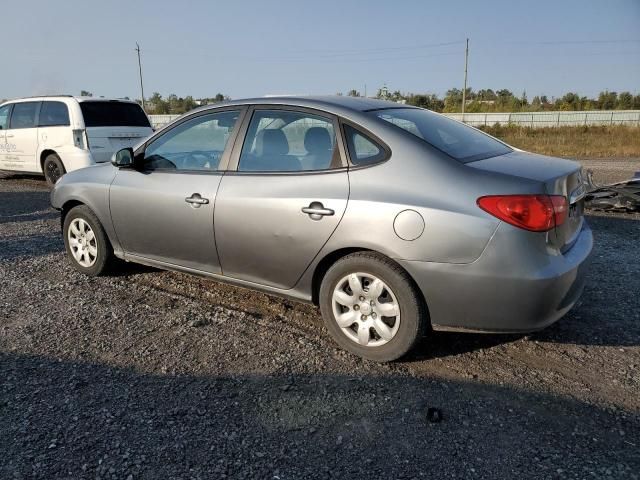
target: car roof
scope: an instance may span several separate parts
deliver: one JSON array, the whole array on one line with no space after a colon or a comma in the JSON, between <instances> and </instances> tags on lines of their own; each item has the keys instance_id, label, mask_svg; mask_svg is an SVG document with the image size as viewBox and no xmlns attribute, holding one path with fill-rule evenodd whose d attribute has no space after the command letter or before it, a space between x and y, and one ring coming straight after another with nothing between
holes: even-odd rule
<instances>
[{"instance_id":1,"label":"car roof","mask_svg":"<svg viewBox=\"0 0 640 480\"><path fill-rule=\"evenodd\" d=\"M342 95L324 96L282 95L280 96L270 96L233 100L204 106L195 110L203 110L236 105L284 105L313 108L327 111L332 113L341 114L347 112L365 112L373 110L396 108L418 108L411 106L389 101L362 97L340 96Z\"/></svg>"},{"instance_id":2,"label":"car roof","mask_svg":"<svg viewBox=\"0 0 640 480\"><path fill-rule=\"evenodd\" d=\"M66 100L73 99L79 102L94 101L122 102L129 103L137 103L134 101L129 99L96 97L83 96L61 95L40 95L38 96L24 97L12 99L7 100L7 101L3 103L12 103L33 101L58 100Z\"/></svg>"}]
</instances>

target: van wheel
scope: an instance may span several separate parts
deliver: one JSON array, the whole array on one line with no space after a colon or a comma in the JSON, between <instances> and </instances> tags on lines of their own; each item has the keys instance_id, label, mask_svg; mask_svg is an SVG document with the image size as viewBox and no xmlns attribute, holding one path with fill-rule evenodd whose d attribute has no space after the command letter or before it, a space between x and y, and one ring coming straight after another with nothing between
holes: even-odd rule
<instances>
[{"instance_id":1,"label":"van wheel","mask_svg":"<svg viewBox=\"0 0 640 480\"><path fill-rule=\"evenodd\" d=\"M320 307L325 324L329 332L341 347L364 358L380 362L394 361L408 353L428 330L429 322L427 310L421 297L408 274L392 260L373 252L359 252L344 257L336 262L326 273L321 283L319 298Z\"/></svg>"},{"instance_id":2,"label":"van wheel","mask_svg":"<svg viewBox=\"0 0 640 480\"><path fill-rule=\"evenodd\" d=\"M66 173L64 166L61 160L57 154L52 153L48 155L45 159L43 163L43 170L47 184L52 188L58 180Z\"/></svg>"}]
</instances>

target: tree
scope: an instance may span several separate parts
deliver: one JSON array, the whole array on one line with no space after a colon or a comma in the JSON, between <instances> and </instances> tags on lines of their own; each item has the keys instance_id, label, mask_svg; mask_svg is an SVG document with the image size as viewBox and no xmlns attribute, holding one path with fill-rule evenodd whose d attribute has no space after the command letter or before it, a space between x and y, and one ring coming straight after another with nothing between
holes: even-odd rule
<instances>
[{"instance_id":1,"label":"tree","mask_svg":"<svg viewBox=\"0 0 640 480\"><path fill-rule=\"evenodd\" d=\"M80 96L91 97L94 95L90 92L85 90L81 90L80 95Z\"/></svg>"},{"instance_id":2,"label":"tree","mask_svg":"<svg viewBox=\"0 0 640 480\"><path fill-rule=\"evenodd\" d=\"M617 108L622 110L626 110L633 109L633 95L629 92L622 92L618 95L617 102Z\"/></svg>"},{"instance_id":3,"label":"tree","mask_svg":"<svg viewBox=\"0 0 640 480\"><path fill-rule=\"evenodd\" d=\"M486 102L496 101L497 100L497 96L493 90L491 89L482 89L477 92L476 97L478 100Z\"/></svg>"},{"instance_id":4,"label":"tree","mask_svg":"<svg viewBox=\"0 0 640 480\"><path fill-rule=\"evenodd\" d=\"M424 108L438 112L442 112L444 108L444 101L440 99L437 95L433 94L408 94L406 98L407 104Z\"/></svg>"},{"instance_id":5,"label":"tree","mask_svg":"<svg viewBox=\"0 0 640 480\"><path fill-rule=\"evenodd\" d=\"M617 103L617 92L610 92L606 90L599 94L598 101L598 108L604 110L610 110L615 108Z\"/></svg>"},{"instance_id":6,"label":"tree","mask_svg":"<svg viewBox=\"0 0 640 480\"><path fill-rule=\"evenodd\" d=\"M542 102L540 97L538 96L534 96L531 103L531 109L534 111L540 111L542 108Z\"/></svg>"},{"instance_id":7,"label":"tree","mask_svg":"<svg viewBox=\"0 0 640 480\"><path fill-rule=\"evenodd\" d=\"M354 89L351 89L347 94L348 96L355 97L361 97L360 92Z\"/></svg>"},{"instance_id":8,"label":"tree","mask_svg":"<svg viewBox=\"0 0 640 480\"><path fill-rule=\"evenodd\" d=\"M454 88L447 91L445 96L444 103L444 112L455 112L461 110L462 100L462 90Z\"/></svg>"}]
</instances>

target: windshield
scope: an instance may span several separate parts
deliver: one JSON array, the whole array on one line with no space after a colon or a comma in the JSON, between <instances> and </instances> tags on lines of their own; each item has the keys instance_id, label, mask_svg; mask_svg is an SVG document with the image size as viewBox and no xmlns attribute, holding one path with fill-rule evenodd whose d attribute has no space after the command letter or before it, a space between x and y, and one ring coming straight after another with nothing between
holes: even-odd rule
<instances>
[{"instance_id":1,"label":"windshield","mask_svg":"<svg viewBox=\"0 0 640 480\"><path fill-rule=\"evenodd\" d=\"M80 104L86 127L115 127L119 126L134 127L150 127L149 120L140 106L134 103L113 101L85 101Z\"/></svg>"},{"instance_id":2,"label":"windshield","mask_svg":"<svg viewBox=\"0 0 640 480\"><path fill-rule=\"evenodd\" d=\"M425 109L411 108L375 110L371 113L390 123L409 132L462 163L466 163L509 153L512 149L490 136L470 127L441 115L436 114Z\"/></svg>"}]
</instances>

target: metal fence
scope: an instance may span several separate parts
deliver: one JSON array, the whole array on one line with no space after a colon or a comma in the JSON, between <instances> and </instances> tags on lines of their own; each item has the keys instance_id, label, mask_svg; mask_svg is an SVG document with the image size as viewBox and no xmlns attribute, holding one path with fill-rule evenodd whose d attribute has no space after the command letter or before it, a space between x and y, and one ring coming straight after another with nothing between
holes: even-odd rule
<instances>
[{"instance_id":1,"label":"metal fence","mask_svg":"<svg viewBox=\"0 0 640 480\"><path fill-rule=\"evenodd\" d=\"M640 126L640 110L630 110L622 111L563 111L541 112L493 113L464 113L464 120L462 114L445 114L450 118L461 120L473 126L491 126L496 124L521 126L537 128L544 127L612 125L621 125Z\"/></svg>"},{"instance_id":2,"label":"metal fence","mask_svg":"<svg viewBox=\"0 0 640 480\"><path fill-rule=\"evenodd\" d=\"M525 126L534 128L568 126L619 125L640 126L640 110L601 111L563 111L541 112L493 113L464 113L464 122L474 126L491 126L496 124ZM155 130L162 127L179 117L179 115L150 115L151 122ZM458 120L463 120L461 113L449 113L445 116Z\"/></svg>"}]
</instances>

